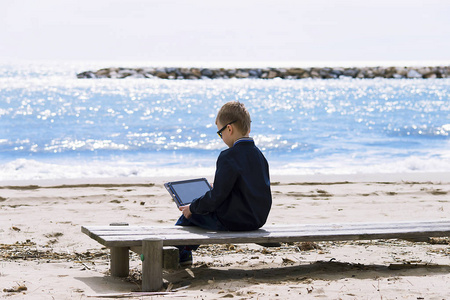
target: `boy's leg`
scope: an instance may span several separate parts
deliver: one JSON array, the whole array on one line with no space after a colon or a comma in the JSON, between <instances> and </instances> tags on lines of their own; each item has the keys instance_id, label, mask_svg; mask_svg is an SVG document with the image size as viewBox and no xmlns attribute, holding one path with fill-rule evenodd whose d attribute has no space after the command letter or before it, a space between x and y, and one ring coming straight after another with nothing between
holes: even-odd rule
<instances>
[{"instance_id":1,"label":"boy's leg","mask_svg":"<svg viewBox=\"0 0 450 300\"><path fill-rule=\"evenodd\" d=\"M181 216L178 220L175 225L184 226L197 226L208 230L221 231L228 231L228 230L219 220L215 214L208 214L204 215L194 214L188 219L183 216L185 215L181 215Z\"/></svg>"},{"instance_id":2,"label":"boy's leg","mask_svg":"<svg viewBox=\"0 0 450 300\"><path fill-rule=\"evenodd\" d=\"M228 229L224 226L222 224L219 220L215 214L211 214L201 215L194 214L188 219L186 219L185 216L181 215L181 216L175 224L175 225L186 226L197 226L204 229L220 231L228 231Z\"/></svg>"},{"instance_id":3,"label":"boy's leg","mask_svg":"<svg viewBox=\"0 0 450 300\"><path fill-rule=\"evenodd\" d=\"M215 214L208 214L204 215L194 214L188 219L184 217L184 215L180 216L175 225L182 226L197 226L208 230L223 231L227 231L226 227L220 222ZM177 246L180 250L181 253L185 248L196 251L199 246L200 245L190 245L186 246Z\"/></svg>"},{"instance_id":4,"label":"boy's leg","mask_svg":"<svg viewBox=\"0 0 450 300\"><path fill-rule=\"evenodd\" d=\"M228 231L220 222L215 214L209 214L203 215L193 214L189 219L185 218L183 214L178 220L175 225L182 226L197 226L208 230L223 231ZM192 255L191 251L194 251L198 249L199 245L188 245L186 246L177 246L180 252L180 263L186 263L192 262Z\"/></svg>"},{"instance_id":5,"label":"boy's leg","mask_svg":"<svg viewBox=\"0 0 450 300\"><path fill-rule=\"evenodd\" d=\"M185 253L185 251L198 250L196 249L200 246L198 245L187 245L185 246L175 246L179 249L180 257L180 261L184 260L183 256L187 255L189 255ZM180 226L196 226L195 224L190 221L190 219L185 218L184 215L181 215L179 219L177 221L175 225Z\"/></svg>"}]
</instances>

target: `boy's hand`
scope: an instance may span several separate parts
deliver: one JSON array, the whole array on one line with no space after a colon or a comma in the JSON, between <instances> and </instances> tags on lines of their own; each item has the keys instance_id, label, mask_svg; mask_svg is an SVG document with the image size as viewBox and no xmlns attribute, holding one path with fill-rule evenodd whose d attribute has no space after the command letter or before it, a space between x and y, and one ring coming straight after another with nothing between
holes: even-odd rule
<instances>
[{"instance_id":1,"label":"boy's hand","mask_svg":"<svg viewBox=\"0 0 450 300\"><path fill-rule=\"evenodd\" d=\"M190 210L190 205L185 205L187 206L180 206L179 209L183 214L185 218L189 219L192 215L191 211Z\"/></svg>"}]
</instances>

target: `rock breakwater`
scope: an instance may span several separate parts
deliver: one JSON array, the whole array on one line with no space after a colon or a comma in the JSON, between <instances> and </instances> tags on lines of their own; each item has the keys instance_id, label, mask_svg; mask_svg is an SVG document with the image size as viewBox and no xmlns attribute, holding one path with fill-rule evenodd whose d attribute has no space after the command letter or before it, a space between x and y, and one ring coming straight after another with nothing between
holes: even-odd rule
<instances>
[{"instance_id":1,"label":"rock breakwater","mask_svg":"<svg viewBox=\"0 0 450 300\"><path fill-rule=\"evenodd\" d=\"M194 80L198 79L235 78L247 78L270 79L278 78L285 79L304 79L309 78L326 79L349 78L392 78L396 79L407 78L450 78L450 66L432 66L428 67L350 67L294 68L179 68L175 67L161 68L106 68L95 71L87 71L77 74L77 78L149 78L172 79L189 79Z\"/></svg>"}]
</instances>

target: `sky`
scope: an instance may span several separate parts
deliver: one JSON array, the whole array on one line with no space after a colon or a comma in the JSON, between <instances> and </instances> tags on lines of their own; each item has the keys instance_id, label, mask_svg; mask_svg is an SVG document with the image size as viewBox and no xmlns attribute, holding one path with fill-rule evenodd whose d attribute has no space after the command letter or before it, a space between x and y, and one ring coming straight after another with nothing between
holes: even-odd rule
<instances>
[{"instance_id":1,"label":"sky","mask_svg":"<svg viewBox=\"0 0 450 300\"><path fill-rule=\"evenodd\" d=\"M139 61L172 62L319 62L360 61L450 61L450 0L341 0L225 0L4 0L0 0L0 61L34 60L73 61Z\"/></svg>"}]
</instances>

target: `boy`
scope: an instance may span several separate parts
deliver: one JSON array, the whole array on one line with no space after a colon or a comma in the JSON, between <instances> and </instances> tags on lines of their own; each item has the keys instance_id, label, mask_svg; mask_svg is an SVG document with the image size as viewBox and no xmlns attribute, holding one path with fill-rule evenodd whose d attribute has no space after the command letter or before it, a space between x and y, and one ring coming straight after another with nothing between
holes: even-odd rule
<instances>
[{"instance_id":1,"label":"boy","mask_svg":"<svg viewBox=\"0 0 450 300\"><path fill-rule=\"evenodd\" d=\"M255 145L253 139L249 137L251 120L248 112L243 103L237 102L228 102L219 110L216 120L219 136L229 148L221 152L217 160L213 189L194 201L190 205L179 207L183 214L175 225L188 226L198 226L209 230L234 231L256 230L265 224L272 204L268 164L262 153ZM180 249L180 261L189 263L193 260L190 250L195 250L197 246L187 246Z\"/></svg>"}]
</instances>

